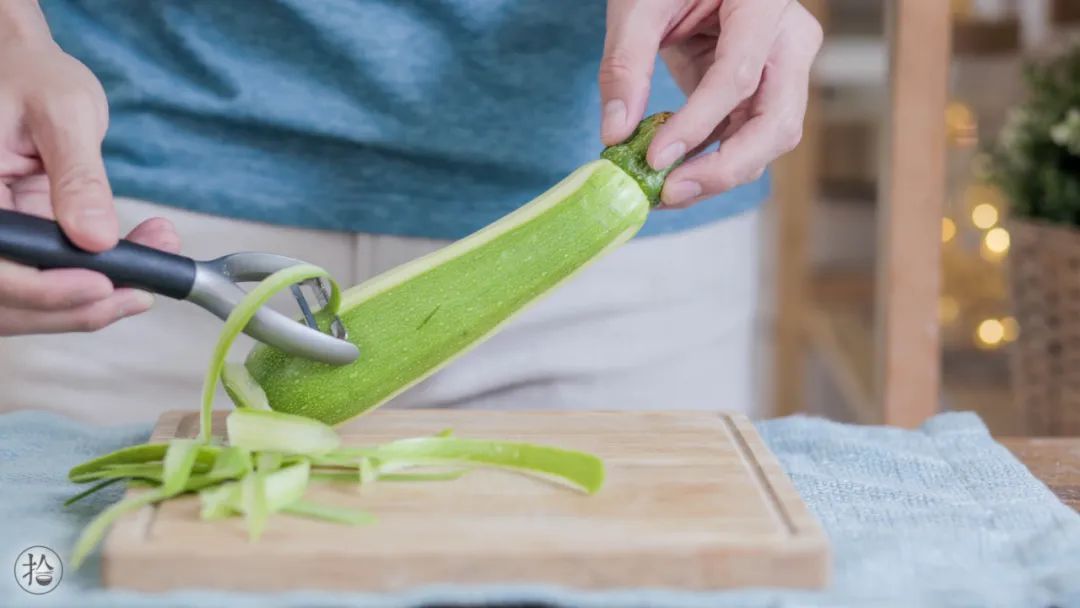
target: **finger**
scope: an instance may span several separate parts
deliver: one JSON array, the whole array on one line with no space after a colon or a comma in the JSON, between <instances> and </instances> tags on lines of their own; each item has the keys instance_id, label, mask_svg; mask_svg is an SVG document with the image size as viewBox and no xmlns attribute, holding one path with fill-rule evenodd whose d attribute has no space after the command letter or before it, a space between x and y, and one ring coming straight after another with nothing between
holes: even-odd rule
<instances>
[{"instance_id":1,"label":"finger","mask_svg":"<svg viewBox=\"0 0 1080 608\"><path fill-rule=\"evenodd\" d=\"M702 153L713 144L726 140L746 123L751 117L751 107L749 103L745 102L734 110L697 146L688 152L685 158L690 159Z\"/></svg>"},{"instance_id":2,"label":"finger","mask_svg":"<svg viewBox=\"0 0 1080 608\"><path fill-rule=\"evenodd\" d=\"M55 219L50 198L48 178L45 174L40 173L25 177L13 183L10 188L13 199L14 207L17 211L49 219Z\"/></svg>"},{"instance_id":3,"label":"finger","mask_svg":"<svg viewBox=\"0 0 1080 608\"><path fill-rule=\"evenodd\" d=\"M724 0L698 0L690 3L683 2L684 7L673 19L671 28L662 41L661 47L669 47L675 45L683 45L686 40L703 35L714 39L719 32L719 21L713 18ZM710 51L715 48L715 43L710 47Z\"/></svg>"},{"instance_id":4,"label":"finger","mask_svg":"<svg viewBox=\"0 0 1080 608\"><path fill-rule=\"evenodd\" d=\"M686 207L707 197L722 193L759 178L768 164L778 156L794 148L801 133L797 126L801 121L801 115L767 112L752 118L730 138L722 142L718 150L688 162L670 175L662 194L662 202L669 207Z\"/></svg>"},{"instance_id":5,"label":"finger","mask_svg":"<svg viewBox=\"0 0 1080 608\"><path fill-rule=\"evenodd\" d=\"M139 224L128 234L127 239L140 244L162 250L171 253L179 253L181 243L173 225L169 220L162 218L151 218Z\"/></svg>"},{"instance_id":6,"label":"finger","mask_svg":"<svg viewBox=\"0 0 1080 608\"><path fill-rule=\"evenodd\" d=\"M719 150L688 162L676 169L667 179L662 196L665 205L675 207L685 206L703 198L717 194L756 179L776 157L793 149L801 139L809 82L810 62L801 53L792 53L779 47L776 57L766 70L755 111L750 119L721 144Z\"/></svg>"},{"instance_id":7,"label":"finger","mask_svg":"<svg viewBox=\"0 0 1080 608\"><path fill-rule=\"evenodd\" d=\"M57 220L68 237L78 246L90 251L104 251L116 245L119 237L118 223L113 206L112 197L101 153L104 126L96 108L97 102L90 93L72 92L65 96L39 100L28 111L28 119L32 138L41 156L49 181L51 202Z\"/></svg>"},{"instance_id":8,"label":"finger","mask_svg":"<svg viewBox=\"0 0 1080 608\"><path fill-rule=\"evenodd\" d=\"M35 157L29 157L13 152L0 152L0 180L10 183L19 177L32 174L40 171L42 167L39 159Z\"/></svg>"},{"instance_id":9,"label":"finger","mask_svg":"<svg viewBox=\"0 0 1080 608\"><path fill-rule=\"evenodd\" d=\"M14 209L14 199L10 189L6 184L0 183L0 209L5 209L10 210Z\"/></svg>"},{"instance_id":10,"label":"finger","mask_svg":"<svg viewBox=\"0 0 1080 608\"><path fill-rule=\"evenodd\" d=\"M606 33L598 77L602 107L601 138L605 145L617 144L626 139L643 116L645 111L656 57L665 28L670 20L672 3L653 0L611 0L608 4Z\"/></svg>"},{"instance_id":11,"label":"finger","mask_svg":"<svg viewBox=\"0 0 1080 608\"><path fill-rule=\"evenodd\" d=\"M787 0L727 0L721 6L720 25L721 29L716 45L716 58L686 102L658 131L650 147L647 157L649 164L656 169L666 168L702 142L738 104L752 95L758 87L765 62L776 38L779 20Z\"/></svg>"},{"instance_id":12,"label":"finger","mask_svg":"<svg viewBox=\"0 0 1080 608\"><path fill-rule=\"evenodd\" d=\"M660 51L660 56L667 66L670 74L685 96L689 96L698 86L708 69L712 65L715 53L716 35L697 35L686 40L675 46L664 48Z\"/></svg>"},{"instance_id":13,"label":"finger","mask_svg":"<svg viewBox=\"0 0 1080 608\"><path fill-rule=\"evenodd\" d=\"M752 118L755 106L760 99L760 95L756 95L745 101L735 108L721 124L722 128L720 132L721 139L725 139L730 137Z\"/></svg>"},{"instance_id":14,"label":"finger","mask_svg":"<svg viewBox=\"0 0 1080 608\"><path fill-rule=\"evenodd\" d=\"M693 158L703 153L712 145L720 141L730 129L730 119L725 119L721 124L714 128L712 132L699 144L694 148L687 152L684 158L688 161Z\"/></svg>"},{"instance_id":15,"label":"finger","mask_svg":"<svg viewBox=\"0 0 1080 608\"><path fill-rule=\"evenodd\" d=\"M132 289L119 289L108 298L70 310L62 311L33 311L9 308L0 308L0 335L7 336L33 334L75 332L90 332L102 329L121 319L143 313L152 307L153 297L149 293Z\"/></svg>"},{"instance_id":16,"label":"finger","mask_svg":"<svg viewBox=\"0 0 1080 608\"><path fill-rule=\"evenodd\" d=\"M66 310L104 299L112 295L114 291L112 284L104 275L83 269L58 269L42 271L5 260L0 260L0 306L30 310Z\"/></svg>"}]
</instances>

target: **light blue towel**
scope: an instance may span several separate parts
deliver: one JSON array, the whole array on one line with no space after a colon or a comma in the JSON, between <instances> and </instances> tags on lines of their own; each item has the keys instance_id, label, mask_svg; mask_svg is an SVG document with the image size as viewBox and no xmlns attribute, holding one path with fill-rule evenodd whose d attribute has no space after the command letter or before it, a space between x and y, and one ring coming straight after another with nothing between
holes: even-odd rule
<instances>
[{"instance_id":1,"label":"light blue towel","mask_svg":"<svg viewBox=\"0 0 1080 608\"><path fill-rule=\"evenodd\" d=\"M521 586L428 588L390 595L301 592L268 596L191 591L157 596L104 591L97 585L98 563L92 560L79 573L66 572L60 587L47 596L34 597L21 592L11 575L0 576L0 606L51 606L108 607L222 606L276 608L299 606L402 607L411 606L539 603L544 605L607 608L622 606L722 607L867 606L954 606L1019 607L1080 606L1080 517L1060 501L1002 446L993 440L980 420L968 412L939 414L917 431L844 425L802 416L759 423L758 428L826 529L834 550L834 581L829 589L817 592L756 589L709 594L657 589L635 589L587 593L549 587ZM64 477L70 465L148 437L147 427L91 428L49 414L24 412L0 416L0 568L10 568L21 549L42 543L66 555L82 525L119 494L110 491L67 510L60 505L74 490Z\"/></svg>"}]
</instances>

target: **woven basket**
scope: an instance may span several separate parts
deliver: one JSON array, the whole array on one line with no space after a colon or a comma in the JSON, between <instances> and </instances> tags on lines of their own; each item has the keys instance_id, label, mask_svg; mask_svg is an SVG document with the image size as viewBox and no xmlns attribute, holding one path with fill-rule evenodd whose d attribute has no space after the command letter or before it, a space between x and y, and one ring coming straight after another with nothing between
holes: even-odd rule
<instances>
[{"instance_id":1,"label":"woven basket","mask_svg":"<svg viewBox=\"0 0 1080 608\"><path fill-rule=\"evenodd\" d=\"M1012 308L1020 329L1018 338L1010 347L1009 354L1013 395L1027 426L1026 433L1033 435L1080 435L1080 230L1067 226L1013 218L1009 223L1012 244L1009 256L1008 279Z\"/></svg>"}]
</instances>

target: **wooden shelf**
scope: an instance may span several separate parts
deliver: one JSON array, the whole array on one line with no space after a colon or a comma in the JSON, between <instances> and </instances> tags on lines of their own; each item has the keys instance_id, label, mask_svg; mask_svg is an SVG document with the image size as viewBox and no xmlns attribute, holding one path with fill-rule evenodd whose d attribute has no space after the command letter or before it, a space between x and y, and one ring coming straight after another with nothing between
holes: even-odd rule
<instances>
[{"instance_id":1,"label":"wooden shelf","mask_svg":"<svg viewBox=\"0 0 1080 608\"><path fill-rule=\"evenodd\" d=\"M856 202L865 205L873 206L875 197L879 186L874 180L853 178L849 179L840 178L822 179L820 187L823 198L827 200L842 200Z\"/></svg>"},{"instance_id":2,"label":"wooden shelf","mask_svg":"<svg viewBox=\"0 0 1080 608\"><path fill-rule=\"evenodd\" d=\"M815 357L831 386L844 402L826 404L824 414L832 418L865 424L880 423L880 408L877 404L874 373L875 350L873 316L874 281L871 274L865 271L831 270L816 274L811 283L811 296L804 319L803 335L809 356ZM943 368L942 409L977 411L993 432L1017 434L1022 427L1009 385L1006 353L980 351L970 347L955 347L943 351L941 362Z\"/></svg>"},{"instance_id":3,"label":"wooden shelf","mask_svg":"<svg viewBox=\"0 0 1080 608\"><path fill-rule=\"evenodd\" d=\"M864 319L857 311L811 305L807 311L805 332L811 354L818 358L832 385L840 395L843 403L826 404L826 411L822 412L828 418L863 424L875 424L880 422L880 408L875 408L872 370L873 360L871 333L867 331Z\"/></svg>"},{"instance_id":4,"label":"wooden shelf","mask_svg":"<svg viewBox=\"0 0 1080 608\"><path fill-rule=\"evenodd\" d=\"M820 84L827 87L880 88L887 84L889 62L887 42L880 32L857 32L839 35L832 33L825 39L814 66L814 79ZM951 31L951 53L960 56L985 56L1019 52L1021 48L1021 23L1016 17L1002 19L967 19L953 21ZM1054 9L1054 21L1061 24L1080 22L1080 2L1058 2Z\"/></svg>"},{"instance_id":5,"label":"wooden shelf","mask_svg":"<svg viewBox=\"0 0 1080 608\"><path fill-rule=\"evenodd\" d=\"M804 332L810 355L817 358L829 381L842 398L843 403L827 404L824 414L832 418L867 424L880 423L880 408L875 407L873 334L872 305L874 286L869 272L834 270L817 274L811 283L811 302L807 307Z\"/></svg>"},{"instance_id":6,"label":"wooden shelf","mask_svg":"<svg viewBox=\"0 0 1080 608\"><path fill-rule=\"evenodd\" d=\"M994 20L970 19L958 20L953 24L952 39L952 51L954 56L985 56L1015 53L1019 52L1021 47L1020 30L1020 22L1016 17Z\"/></svg>"},{"instance_id":7,"label":"wooden shelf","mask_svg":"<svg viewBox=\"0 0 1080 608\"><path fill-rule=\"evenodd\" d=\"M887 84L888 66L888 57L886 43L881 36L856 35L839 38L827 38L823 44L814 66L814 77L816 82L824 86L853 87L883 87Z\"/></svg>"},{"instance_id":8,"label":"wooden shelf","mask_svg":"<svg viewBox=\"0 0 1080 608\"><path fill-rule=\"evenodd\" d=\"M875 26L850 29L830 26L829 14L848 15L836 5L817 0L807 3L808 10L823 22L827 38L815 64L803 143L778 166L775 195L778 202L775 349L773 371L778 381L772 397L776 413L788 413L800 402L808 343L844 395L840 400L852 403L852 415L836 417L908 427L917 425L939 409L940 376L930 354L939 352L938 333L925 331L936 318L939 276L940 220L946 191L944 117L947 99L950 22L949 4L900 0L875 7L861 22ZM811 208L819 204L822 159L829 156L823 144L823 109L833 112L826 121L858 127L859 123L879 124L865 147L873 150L874 171L851 171L849 161L830 174L846 193L864 195L868 175L877 183L873 236L875 273L890 280L869 286L883 313L879 316L856 307L830 306L828 300L809 298L813 282L809 232L815 224ZM852 0L849 7L870 10L870 5ZM859 116L851 116L846 110L857 109ZM885 382L875 382L879 371Z\"/></svg>"},{"instance_id":9,"label":"wooden shelf","mask_svg":"<svg viewBox=\"0 0 1080 608\"><path fill-rule=\"evenodd\" d=\"M1080 24L1080 3L1075 0L1054 0L1051 4L1051 20L1054 24L1061 25L1075 25Z\"/></svg>"}]
</instances>

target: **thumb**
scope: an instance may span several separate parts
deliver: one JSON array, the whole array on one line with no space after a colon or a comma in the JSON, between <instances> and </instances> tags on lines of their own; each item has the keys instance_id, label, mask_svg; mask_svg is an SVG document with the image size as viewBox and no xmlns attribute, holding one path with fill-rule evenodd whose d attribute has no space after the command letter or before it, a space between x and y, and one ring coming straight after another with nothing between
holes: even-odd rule
<instances>
[{"instance_id":1,"label":"thumb","mask_svg":"<svg viewBox=\"0 0 1080 608\"><path fill-rule=\"evenodd\" d=\"M95 252L107 250L115 246L119 238L119 227L113 204L113 199L101 153L102 131L94 109L90 104L66 105L61 111L51 108L29 113L29 127L49 180L51 204L56 218L65 234L78 247Z\"/></svg>"},{"instance_id":2,"label":"thumb","mask_svg":"<svg viewBox=\"0 0 1080 608\"><path fill-rule=\"evenodd\" d=\"M664 30L670 20L669 3L655 0L609 0L607 12L607 27L602 58L598 76L602 107L601 140L606 145L614 145L626 139L643 117L647 104L651 79Z\"/></svg>"}]
</instances>

